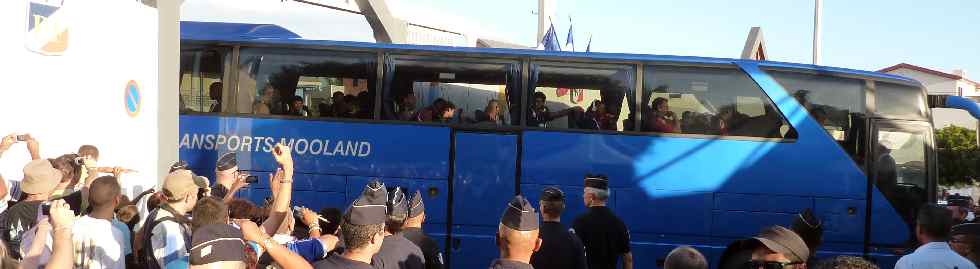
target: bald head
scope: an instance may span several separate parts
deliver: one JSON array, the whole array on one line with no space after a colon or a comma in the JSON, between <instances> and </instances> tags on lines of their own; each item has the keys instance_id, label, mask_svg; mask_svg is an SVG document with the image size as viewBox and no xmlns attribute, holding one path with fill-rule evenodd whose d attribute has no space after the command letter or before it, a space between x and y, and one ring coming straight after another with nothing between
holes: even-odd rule
<instances>
[{"instance_id":1,"label":"bald head","mask_svg":"<svg viewBox=\"0 0 980 269\"><path fill-rule=\"evenodd\" d=\"M501 258L505 258L519 260L525 260L525 263L529 263L530 256L540 248L541 242L538 236L540 230L522 231L516 230L508 227L505 225L501 224L498 226L497 243L501 253Z\"/></svg>"},{"instance_id":2,"label":"bald head","mask_svg":"<svg viewBox=\"0 0 980 269\"><path fill-rule=\"evenodd\" d=\"M700 252L693 248L688 246L682 246L675 249L669 253L664 262L664 269L707 269L708 265L705 257Z\"/></svg>"}]
</instances>

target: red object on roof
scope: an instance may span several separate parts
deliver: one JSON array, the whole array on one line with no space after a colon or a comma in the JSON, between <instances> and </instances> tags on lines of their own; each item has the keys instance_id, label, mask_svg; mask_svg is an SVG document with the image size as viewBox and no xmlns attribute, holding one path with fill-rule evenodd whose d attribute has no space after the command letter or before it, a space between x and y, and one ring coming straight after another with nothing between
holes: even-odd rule
<instances>
[{"instance_id":1,"label":"red object on roof","mask_svg":"<svg viewBox=\"0 0 980 269\"><path fill-rule=\"evenodd\" d=\"M879 70L877 72L885 73L888 72L903 68L916 71L947 78L955 80L959 80L962 79L966 81L976 85L980 85L980 83L971 80L958 75L927 68L909 64L905 63L901 63L896 65Z\"/></svg>"}]
</instances>

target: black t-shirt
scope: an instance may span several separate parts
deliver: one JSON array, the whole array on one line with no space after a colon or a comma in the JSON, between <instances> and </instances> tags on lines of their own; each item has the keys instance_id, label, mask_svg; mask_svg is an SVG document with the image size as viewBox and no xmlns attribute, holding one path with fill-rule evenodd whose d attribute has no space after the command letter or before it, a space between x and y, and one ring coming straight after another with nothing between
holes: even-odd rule
<instances>
[{"instance_id":1,"label":"black t-shirt","mask_svg":"<svg viewBox=\"0 0 980 269\"><path fill-rule=\"evenodd\" d=\"M492 269L533 269L534 267L530 264L525 263L516 261L500 259L495 259L491 264L489 268Z\"/></svg>"},{"instance_id":2,"label":"black t-shirt","mask_svg":"<svg viewBox=\"0 0 980 269\"><path fill-rule=\"evenodd\" d=\"M620 256L630 251L629 232L624 223L607 207L601 206L599 207L592 207L584 214L575 219L572 226L574 233L578 235L586 249L588 265L589 269L615 269Z\"/></svg>"},{"instance_id":3,"label":"black t-shirt","mask_svg":"<svg viewBox=\"0 0 980 269\"><path fill-rule=\"evenodd\" d=\"M30 229L36 224L38 212L38 208L43 201L21 201L10 207L0 215L0 236L6 244L8 251L13 258L22 259L21 253L19 253L22 237L25 232Z\"/></svg>"},{"instance_id":4,"label":"black t-shirt","mask_svg":"<svg viewBox=\"0 0 980 269\"><path fill-rule=\"evenodd\" d=\"M383 241L381 249L375 256L382 261L383 266L375 268L386 269L424 269L425 265L424 256L420 248L400 234L386 236Z\"/></svg>"},{"instance_id":5,"label":"black t-shirt","mask_svg":"<svg viewBox=\"0 0 980 269\"><path fill-rule=\"evenodd\" d=\"M563 225L558 222L542 222L540 227L539 236L542 240L542 245L539 250L532 255L530 262L535 268L542 269L586 269L586 262L585 249L579 238Z\"/></svg>"},{"instance_id":6,"label":"black t-shirt","mask_svg":"<svg viewBox=\"0 0 980 269\"><path fill-rule=\"evenodd\" d=\"M374 269L373 265L366 263L347 259L338 254L332 254L325 259L318 262L314 264L314 268L319 269Z\"/></svg>"},{"instance_id":7,"label":"black t-shirt","mask_svg":"<svg viewBox=\"0 0 980 269\"><path fill-rule=\"evenodd\" d=\"M89 212L82 212L82 204L83 200L81 191L76 191L72 193L53 200L57 200L59 199L64 200L67 205L72 209L76 216L86 215Z\"/></svg>"},{"instance_id":8,"label":"black t-shirt","mask_svg":"<svg viewBox=\"0 0 980 269\"><path fill-rule=\"evenodd\" d=\"M413 243L421 249L425 259L425 269L440 269L444 268L444 258L438 244L424 233L420 228L405 228L402 233L405 238Z\"/></svg>"}]
</instances>

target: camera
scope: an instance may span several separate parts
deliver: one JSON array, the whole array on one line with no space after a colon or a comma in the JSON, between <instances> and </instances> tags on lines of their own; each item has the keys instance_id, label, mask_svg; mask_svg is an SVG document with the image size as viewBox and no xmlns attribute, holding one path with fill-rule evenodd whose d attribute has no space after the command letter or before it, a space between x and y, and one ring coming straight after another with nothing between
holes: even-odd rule
<instances>
[{"instance_id":1,"label":"camera","mask_svg":"<svg viewBox=\"0 0 980 269\"><path fill-rule=\"evenodd\" d=\"M258 177L253 175L250 175L245 178L245 182L250 184L258 182Z\"/></svg>"},{"instance_id":2,"label":"camera","mask_svg":"<svg viewBox=\"0 0 980 269\"><path fill-rule=\"evenodd\" d=\"M17 135L16 138L17 141L25 141L29 140L30 136L26 134L21 134L23 135Z\"/></svg>"},{"instance_id":3,"label":"camera","mask_svg":"<svg viewBox=\"0 0 980 269\"><path fill-rule=\"evenodd\" d=\"M50 216L51 203L42 203L41 206L42 214L45 216Z\"/></svg>"}]
</instances>

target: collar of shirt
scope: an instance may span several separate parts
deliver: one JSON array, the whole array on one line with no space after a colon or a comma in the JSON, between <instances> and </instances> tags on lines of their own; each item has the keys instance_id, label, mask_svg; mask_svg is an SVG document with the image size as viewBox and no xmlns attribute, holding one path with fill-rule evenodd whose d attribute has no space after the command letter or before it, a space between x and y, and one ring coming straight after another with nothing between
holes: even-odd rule
<instances>
[{"instance_id":1,"label":"collar of shirt","mask_svg":"<svg viewBox=\"0 0 980 269\"><path fill-rule=\"evenodd\" d=\"M915 250L916 253L923 252L929 252L948 251L952 251L952 250L948 244L949 243L943 242L931 242L921 246Z\"/></svg>"}]
</instances>

